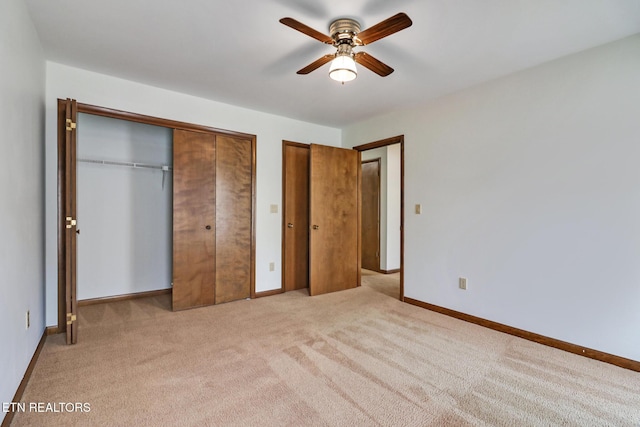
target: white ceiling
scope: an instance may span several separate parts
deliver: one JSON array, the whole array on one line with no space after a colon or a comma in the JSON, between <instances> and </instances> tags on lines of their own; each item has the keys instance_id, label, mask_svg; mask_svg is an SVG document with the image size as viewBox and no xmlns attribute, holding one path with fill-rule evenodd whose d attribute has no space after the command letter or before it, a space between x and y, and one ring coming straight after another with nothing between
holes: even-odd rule
<instances>
[{"instance_id":1,"label":"white ceiling","mask_svg":"<svg viewBox=\"0 0 640 427\"><path fill-rule=\"evenodd\" d=\"M226 103L338 128L383 112L428 102L437 97L547 61L640 32L640 0L632 0L242 0L238 1L220 0L27 0L47 58L53 61ZM297 75L296 71L324 54L333 53L332 48L279 23L280 18L290 16L326 34L331 21L340 17L356 18L365 29L399 12L406 12L413 21L413 26L358 50L366 51L396 70L384 79L360 66L357 80L341 85L328 78L328 64L306 76Z\"/></svg>"}]
</instances>

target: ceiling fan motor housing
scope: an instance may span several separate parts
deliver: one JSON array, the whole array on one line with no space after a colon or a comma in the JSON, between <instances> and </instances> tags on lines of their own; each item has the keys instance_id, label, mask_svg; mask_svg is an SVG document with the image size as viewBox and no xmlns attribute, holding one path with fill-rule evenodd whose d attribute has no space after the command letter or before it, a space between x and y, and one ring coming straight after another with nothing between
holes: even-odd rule
<instances>
[{"instance_id":1,"label":"ceiling fan motor housing","mask_svg":"<svg viewBox=\"0 0 640 427\"><path fill-rule=\"evenodd\" d=\"M345 44L354 45L354 38L360 31L360 26L358 22L352 19L345 18L336 20L330 24L329 31L336 47Z\"/></svg>"}]
</instances>

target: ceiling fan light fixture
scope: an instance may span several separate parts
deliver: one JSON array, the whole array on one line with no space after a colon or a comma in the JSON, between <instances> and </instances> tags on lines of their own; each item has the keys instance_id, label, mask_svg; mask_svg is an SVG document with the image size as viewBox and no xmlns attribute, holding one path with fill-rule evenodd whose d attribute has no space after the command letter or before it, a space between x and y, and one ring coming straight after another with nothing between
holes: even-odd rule
<instances>
[{"instance_id":1,"label":"ceiling fan light fixture","mask_svg":"<svg viewBox=\"0 0 640 427\"><path fill-rule=\"evenodd\" d=\"M352 56L347 54L348 55L337 55L331 63L329 73L330 78L334 80L342 83L354 80L357 76L357 71L354 59L353 60Z\"/></svg>"}]
</instances>

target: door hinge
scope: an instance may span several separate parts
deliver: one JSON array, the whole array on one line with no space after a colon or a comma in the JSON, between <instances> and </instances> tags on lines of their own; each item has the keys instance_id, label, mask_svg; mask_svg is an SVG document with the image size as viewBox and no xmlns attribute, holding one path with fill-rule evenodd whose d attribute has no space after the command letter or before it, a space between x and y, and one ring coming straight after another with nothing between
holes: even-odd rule
<instances>
[{"instance_id":1,"label":"door hinge","mask_svg":"<svg viewBox=\"0 0 640 427\"><path fill-rule=\"evenodd\" d=\"M77 316L76 315L71 313L67 313L67 325L70 325L77 320Z\"/></svg>"},{"instance_id":2,"label":"door hinge","mask_svg":"<svg viewBox=\"0 0 640 427\"><path fill-rule=\"evenodd\" d=\"M68 229L72 228L72 227L77 225L77 220L76 220L71 217L66 217L67 224L66 227Z\"/></svg>"},{"instance_id":3,"label":"door hinge","mask_svg":"<svg viewBox=\"0 0 640 427\"><path fill-rule=\"evenodd\" d=\"M76 129L77 124L70 119L66 119L66 130L68 131L72 131L70 130Z\"/></svg>"}]
</instances>

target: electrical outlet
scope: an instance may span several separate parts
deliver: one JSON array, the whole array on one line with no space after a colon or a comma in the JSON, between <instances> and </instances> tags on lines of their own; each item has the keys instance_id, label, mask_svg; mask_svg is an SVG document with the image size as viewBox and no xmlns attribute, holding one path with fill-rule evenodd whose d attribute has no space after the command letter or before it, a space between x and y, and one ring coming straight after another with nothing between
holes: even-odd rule
<instances>
[{"instance_id":1,"label":"electrical outlet","mask_svg":"<svg viewBox=\"0 0 640 427\"><path fill-rule=\"evenodd\" d=\"M270 262L269 265L269 271L274 271L275 269L275 264L274 262Z\"/></svg>"},{"instance_id":2,"label":"electrical outlet","mask_svg":"<svg viewBox=\"0 0 640 427\"><path fill-rule=\"evenodd\" d=\"M459 288L463 290L467 290L467 279L463 277L460 277L459 280Z\"/></svg>"},{"instance_id":3,"label":"electrical outlet","mask_svg":"<svg viewBox=\"0 0 640 427\"><path fill-rule=\"evenodd\" d=\"M26 312L26 329L29 329L30 327L30 312L28 309Z\"/></svg>"}]
</instances>

